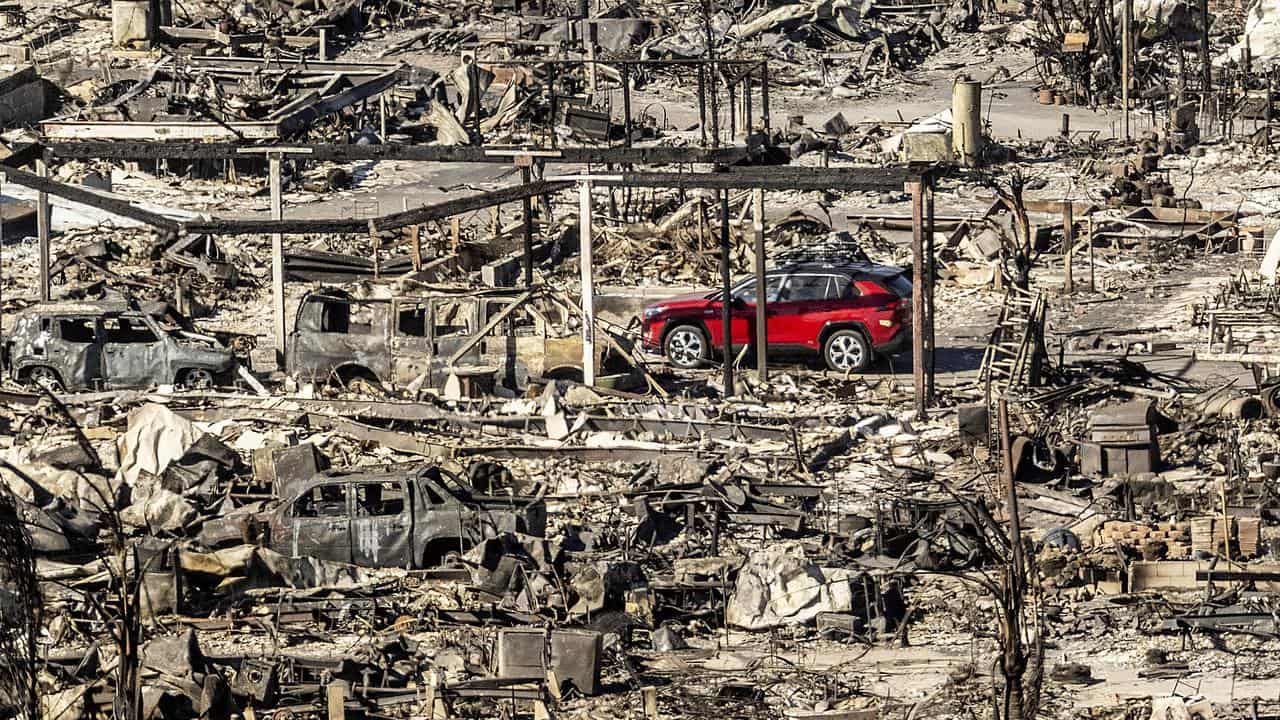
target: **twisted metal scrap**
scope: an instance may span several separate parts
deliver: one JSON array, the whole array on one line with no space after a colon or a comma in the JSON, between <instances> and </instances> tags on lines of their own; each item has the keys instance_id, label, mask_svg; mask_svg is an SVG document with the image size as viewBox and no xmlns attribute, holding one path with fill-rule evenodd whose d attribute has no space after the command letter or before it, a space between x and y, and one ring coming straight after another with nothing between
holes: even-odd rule
<instances>
[{"instance_id":1,"label":"twisted metal scrap","mask_svg":"<svg viewBox=\"0 0 1280 720\"><path fill-rule=\"evenodd\" d=\"M41 624L41 596L36 574L34 556L23 522L13 498L0 484L0 718L7 720L37 720L40 716L36 684L37 672L37 638Z\"/></svg>"}]
</instances>

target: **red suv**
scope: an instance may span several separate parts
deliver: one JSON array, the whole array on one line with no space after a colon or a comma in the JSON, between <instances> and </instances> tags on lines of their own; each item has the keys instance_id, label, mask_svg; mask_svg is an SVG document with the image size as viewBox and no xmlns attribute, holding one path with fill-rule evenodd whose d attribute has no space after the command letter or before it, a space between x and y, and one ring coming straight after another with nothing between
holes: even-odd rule
<instances>
[{"instance_id":1,"label":"red suv","mask_svg":"<svg viewBox=\"0 0 1280 720\"><path fill-rule=\"evenodd\" d=\"M789 265L766 273L767 346L771 354L820 354L828 367L837 371L860 370L868 366L876 355L892 355L908 346L911 333L910 319L911 281L902 268L861 262L840 264L808 263ZM642 341L646 350L662 353L677 368L697 368L723 347L721 291L675 298L645 307L642 320ZM731 340L736 349L755 342L757 287L755 277L739 282L731 291Z\"/></svg>"}]
</instances>

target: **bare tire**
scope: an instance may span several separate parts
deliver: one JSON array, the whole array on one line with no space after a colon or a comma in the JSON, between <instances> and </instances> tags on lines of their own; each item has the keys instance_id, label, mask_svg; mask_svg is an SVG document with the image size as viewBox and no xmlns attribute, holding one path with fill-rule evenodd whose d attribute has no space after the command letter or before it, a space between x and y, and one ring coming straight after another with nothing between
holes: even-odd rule
<instances>
[{"instance_id":1,"label":"bare tire","mask_svg":"<svg viewBox=\"0 0 1280 720\"><path fill-rule=\"evenodd\" d=\"M710 343L701 329L693 325L681 325L672 329L667 335L664 342L664 355L673 366L686 369L697 368L706 362L710 354Z\"/></svg>"},{"instance_id":2,"label":"bare tire","mask_svg":"<svg viewBox=\"0 0 1280 720\"><path fill-rule=\"evenodd\" d=\"M214 383L213 373L207 369L199 368L185 370L181 376L181 383L186 386L193 389L208 389L213 387Z\"/></svg>"},{"instance_id":3,"label":"bare tire","mask_svg":"<svg viewBox=\"0 0 1280 720\"><path fill-rule=\"evenodd\" d=\"M872 351L864 336L855 330L840 330L831 334L824 343L823 356L828 368L839 372L859 371L865 368L870 364L872 357Z\"/></svg>"},{"instance_id":4,"label":"bare tire","mask_svg":"<svg viewBox=\"0 0 1280 720\"><path fill-rule=\"evenodd\" d=\"M30 369L27 374L27 380L30 385L36 387L41 387L51 391L62 391L64 388L60 378L55 370L46 366L35 366Z\"/></svg>"}]
</instances>

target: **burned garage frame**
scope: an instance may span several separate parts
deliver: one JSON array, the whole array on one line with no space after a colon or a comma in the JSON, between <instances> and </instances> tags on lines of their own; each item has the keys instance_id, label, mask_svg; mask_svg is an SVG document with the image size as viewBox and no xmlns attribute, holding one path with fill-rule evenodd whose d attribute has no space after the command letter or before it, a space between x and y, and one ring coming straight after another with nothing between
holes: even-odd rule
<instances>
[{"instance_id":1,"label":"burned garage frame","mask_svg":"<svg viewBox=\"0 0 1280 720\"><path fill-rule=\"evenodd\" d=\"M529 172L522 173L522 184L365 220L337 219L283 220L280 160L288 153L320 158L340 151L311 147L240 147L225 145L218 150L266 154L269 160L273 217L272 221L219 219L180 222L95 193L17 169L5 169L6 179L41 191L43 213L49 193L129 217L170 232L218 234L272 234L273 310L278 364L283 365L287 350L284 301L284 267L282 234L318 232L364 234L436 220L509 202L523 201L525 285L532 286L532 231L529 199L579 186L579 226L585 229L581 250L584 380L594 383L594 294L590 238L592 185L714 190L720 193L721 237L721 286L726 295L730 291L728 189L755 190L756 281L763 282L763 192L769 190L909 191L912 195L912 245L913 267L912 314L912 352L916 410L922 414L933 402L934 376L932 202L933 165L892 168L800 168L786 167L722 169L714 172L633 172L563 176L528 182ZM488 163L499 157L527 169L536 158L539 162L567 162L562 151L481 148ZM764 333L765 302L757 305L757 368L762 377L768 376ZM47 231L42 233L42 295L48 295ZM593 158L616 156L620 165L635 149L592 150ZM726 360L723 367L725 393L733 394L733 365ZM706 161L705 150L691 149L686 162ZM730 318L727 304L721 313L727 343ZM141 144L112 153L143 151ZM725 359L732 357L731 347L724 347ZM359 156L348 148L347 157Z\"/></svg>"}]
</instances>

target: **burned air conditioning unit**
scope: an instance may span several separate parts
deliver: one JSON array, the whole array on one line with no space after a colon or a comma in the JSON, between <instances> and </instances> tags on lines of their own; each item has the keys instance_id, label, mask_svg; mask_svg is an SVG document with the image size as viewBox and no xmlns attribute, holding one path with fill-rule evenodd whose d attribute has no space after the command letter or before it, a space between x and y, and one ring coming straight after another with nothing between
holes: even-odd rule
<instances>
[{"instance_id":1,"label":"burned air conditioning unit","mask_svg":"<svg viewBox=\"0 0 1280 720\"><path fill-rule=\"evenodd\" d=\"M1152 401L1134 401L1102 408L1094 412L1088 422L1089 439L1080 444L1080 465L1082 474L1092 477L1129 476L1155 472L1159 465L1158 433L1159 415Z\"/></svg>"}]
</instances>

